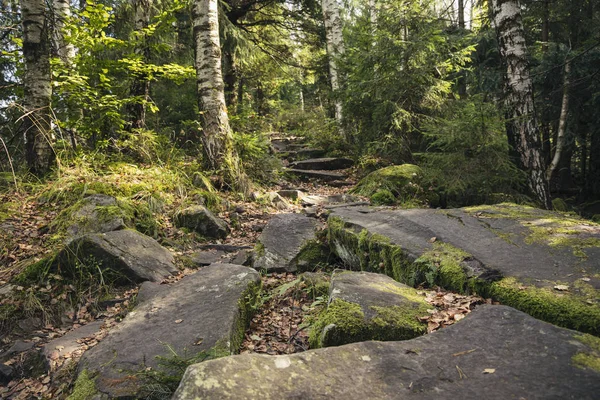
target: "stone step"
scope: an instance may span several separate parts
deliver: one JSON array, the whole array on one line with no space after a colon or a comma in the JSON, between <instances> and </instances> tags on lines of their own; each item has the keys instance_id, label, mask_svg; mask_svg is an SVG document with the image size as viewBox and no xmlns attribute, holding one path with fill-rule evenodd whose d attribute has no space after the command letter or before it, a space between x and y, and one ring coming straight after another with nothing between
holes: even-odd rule
<instances>
[{"instance_id":1,"label":"stone step","mask_svg":"<svg viewBox=\"0 0 600 400\"><path fill-rule=\"evenodd\" d=\"M298 176L306 178L311 178L327 182L328 181L337 181L345 179L347 177L344 173L329 171L304 170L302 170L291 168L287 168L283 170L286 172L291 173Z\"/></svg>"},{"instance_id":2,"label":"stone step","mask_svg":"<svg viewBox=\"0 0 600 400\"><path fill-rule=\"evenodd\" d=\"M311 159L299 161L290 164L291 168L299 170L311 170L315 171L328 170L338 170L350 168L354 165L354 161L352 159L344 158L317 158L315 159Z\"/></svg>"},{"instance_id":3,"label":"stone step","mask_svg":"<svg viewBox=\"0 0 600 400\"><path fill-rule=\"evenodd\" d=\"M111 398L145 398L149 394L142 391L149 386L140 372L147 368L160 369L158 356L173 359L173 352L184 358L192 357L204 352L214 357L232 354L237 351L243 340L245 328L249 322L250 306L254 305L260 286L260 275L251 268L228 264L213 264L171 285L144 284L138 296L140 304L96 346L84 353L77 369L78 373L94 380L95 390L101 395ZM94 398L87 392L85 396L76 398ZM74 393L78 391L77 384Z\"/></svg>"},{"instance_id":4,"label":"stone step","mask_svg":"<svg viewBox=\"0 0 600 400\"><path fill-rule=\"evenodd\" d=\"M193 365L188 368L173 399L225 399L258 398L267 400L282 399L339 399L352 400L375 399L460 399L470 400L491 399L597 399L600 388L600 372L594 365L600 355L600 339L548 324L509 307L485 305L476 309L463 320L442 330L407 341L389 342L370 341L309 351L292 355L269 356L254 354L235 356Z\"/></svg>"}]
</instances>

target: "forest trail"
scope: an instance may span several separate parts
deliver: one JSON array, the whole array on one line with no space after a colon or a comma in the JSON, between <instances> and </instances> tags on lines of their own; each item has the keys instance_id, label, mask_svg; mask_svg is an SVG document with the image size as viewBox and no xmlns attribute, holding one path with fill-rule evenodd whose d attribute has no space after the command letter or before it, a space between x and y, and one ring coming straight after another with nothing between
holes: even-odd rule
<instances>
[{"instance_id":1,"label":"forest trail","mask_svg":"<svg viewBox=\"0 0 600 400\"><path fill-rule=\"evenodd\" d=\"M262 398L311 397L327 393L332 398L398 398L403 390L427 399L432 390L467 398L478 398L484 387L501 396L551 394L534 379L514 383L512 376L542 376L557 383L551 393L568 393L575 379L578 398L586 398L598 388L598 375L590 361L600 357L598 339L534 319L530 316L598 336L599 305L593 288L600 283L596 241L600 238L598 227L540 210L506 205L447 210L371 207L369 199L350 193L355 184L351 159L325 157L325 151L306 146L301 138L272 136L272 150L285 164L283 179L264 195L254 194L263 207L253 202L235 204L214 219L225 233L220 239L191 245L185 254L174 254L190 260L181 274L163 279L149 274L142 285L106 303L105 312L78 309L74 329L31 329L34 336L16 340L1 356L5 362L3 398L64 398L74 389L75 398L114 398L124 395L140 398L169 398L178 387L174 398L249 398L260 389ZM572 244L574 252L544 248L539 229L532 244L527 237L531 224L561 235L560 222L580 232L584 245ZM157 274L169 275L170 256L162 255ZM133 254L123 256L128 266L148 263ZM27 368L40 370L35 377L12 379ZM346 382L348 374L360 374L365 383ZM390 373L400 366L411 373L402 377ZM119 230L102 234L107 238L133 232ZM553 364L548 366L543 349L551 349ZM73 373L79 376L75 389L70 388ZM220 357L240 352L249 358ZM191 368L178 385L187 365L202 362ZM90 196L96 201L111 202L108 198ZM87 248L97 243L87 241L79 246ZM129 251L116 245L119 255ZM218 382L209 388L202 381ZM474 290L488 298L470 295ZM468 391L462 381L471 379ZM235 394L225 389L236 386ZM115 222L110 229L122 229ZM301 372L306 364L311 372Z\"/></svg>"}]
</instances>

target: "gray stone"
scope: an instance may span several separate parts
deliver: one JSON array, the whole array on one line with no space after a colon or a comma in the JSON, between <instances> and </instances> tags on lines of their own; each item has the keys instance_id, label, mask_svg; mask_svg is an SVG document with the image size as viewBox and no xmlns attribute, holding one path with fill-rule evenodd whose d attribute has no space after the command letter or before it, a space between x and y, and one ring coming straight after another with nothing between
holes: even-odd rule
<instances>
[{"instance_id":1,"label":"gray stone","mask_svg":"<svg viewBox=\"0 0 600 400\"><path fill-rule=\"evenodd\" d=\"M85 198L80 203L80 207L72 212L69 219L75 222L67 228L68 235L72 238L91 233L103 233L127 228L123 216L123 211L106 213L102 210L118 209L118 205L117 201L114 197L102 194L95 194Z\"/></svg>"},{"instance_id":2,"label":"gray stone","mask_svg":"<svg viewBox=\"0 0 600 400\"><path fill-rule=\"evenodd\" d=\"M283 210L288 208L288 204L286 200L279 194L276 192L270 192L266 194L266 198L270 203L274 205L279 209Z\"/></svg>"},{"instance_id":3,"label":"gray stone","mask_svg":"<svg viewBox=\"0 0 600 400\"><path fill-rule=\"evenodd\" d=\"M252 263L253 251L248 249L242 249L233 256L229 262L232 264L248 266L251 266Z\"/></svg>"},{"instance_id":4,"label":"gray stone","mask_svg":"<svg viewBox=\"0 0 600 400\"><path fill-rule=\"evenodd\" d=\"M30 350L34 347L35 343L31 342L25 342L18 339L11 347L0 355L0 360L7 360L16 355Z\"/></svg>"},{"instance_id":5,"label":"gray stone","mask_svg":"<svg viewBox=\"0 0 600 400\"><path fill-rule=\"evenodd\" d=\"M308 217L312 217L313 218L317 216L317 211L318 211L316 207L307 207L303 209L303 213Z\"/></svg>"},{"instance_id":6,"label":"gray stone","mask_svg":"<svg viewBox=\"0 0 600 400\"><path fill-rule=\"evenodd\" d=\"M68 332L64 335L47 343L42 347L41 352L50 371L53 370L53 361L61 357L70 357L75 352L81 349L82 345L80 341L85 338L90 338L95 336L100 330L105 321L102 320L97 320Z\"/></svg>"},{"instance_id":7,"label":"gray stone","mask_svg":"<svg viewBox=\"0 0 600 400\"><path fill-rule=\"evenodd\" d=\"M366 272L357 272L338 270L332 276L330 287L328 307L318 316L310 336L319 340L310 343L312 347L328 347L368 340L378 340L385 341L411 339L427 333L427 325L417 318L428 315L427 309L432 308L415 289L399 283L384 275Z\"/></svg>"},{"instance_id":8,"label":"gray stone","mask_svg":"<svg viewBox=\"0 0 600 400\"><path fill-rule=\"evenodd\" d=\"M9 383L14 377L14 370L11 366L1 363L0 366L0 384L5 385Z\"/></svg>"},{"instance_id":9,"label":"gray stone","mask_svg":"<svg viewBox=\"0 0 600 400\"><path fill-rule=\"evenodd\" d=\"M69 244L66 249L60 252L58 256L59 262L72 264L74 259L87 260L91 258L101 264L104 269L111 269L121 275L117 282L131 281L140 282L147 280L158 282L171 275L177 274L178 270L174 263L174 259L170 252L153 239L136 231L128 229L98 234L89 234L76 239Z\"/></svg>"},{"instance_id":10,"label":"gray stone","mask_svg":"<svg viewBox=\"0 0 600 400\"><path fill-rule=\"evenodd\" d=\"M214 264L159 291L155 295L140 304L96 346L85 352L78 366L78 374L85 370L95 375L96 390L113 398L122 397L142 398L145 384L138 372L148 367L155 369L159 368L157 356L172 357L171 351L183 357L190 357L205 351L218 356L235 353L243 340L245 327L250 317L246 304L255 302L261 276L250 268L227 264Z\"/></svg>"},{"instance_id":11,"label":"gray stone","mask_svg":"<svg viewBox=\"0 0 600 400\"><path fill-rule=\"evenodd\" d=\"M481 306L461 322L431 334L407 341L395 342L365 342L310 351L289 356L240 355L193 365L188 368L173 400L258 398L266 400L283 399L339 399L352 400L375 399L488 399L492 400L519 399L597 399L600 388L600 372L575 365L579 354L592 354L596 352L580 334L536 320L525 314L505 306Z\"/></svg>"},{"instance_id":12,"label":"gray stone","mask_svg":"<svg viewBox=\"0 0 600 400\"><path fill-rule=\"evenodd\" d=\"M210 264L220 262L229 255L226 251L214 250L208 250L202 251L195 253L192 257L192 261L196 266L200 267L210 265Z\"/></svg>"},{"instance_id":13,"label":"gray stone","mask_svg":"<svg viewBox=\"0 0 600 400\"><path fill-rule=\"evenodd\" d=\"M362 200L355 196L344 194L337 195L332 195L328 196L314 195L304 196L301 201L303 205L313 206L318 205L326 206L333 205L340 205L346 203L354 203L359 202Z\"/></svg>"},{"instance_id":14,"label":"gray stone","mask_svg":"<svg viewBox=\"0 0 600 400\"><path fill-rule=\"evenodd\" d=\"M304 197L304 193L302 191L298 190L279 190L277 193L282 197L290 199L294 201L295 201Z\"/></svg>"},{"instance_id":15,"label":"gray stone","mask_svg":"<svg viewBox=\"0 0 600 400\"><path fill-rule=\"evenodd\" d=\"M493 206L447 210L418 209L406 210L377 210L359 207L333 209L331 216L344 220L344 229L330 229L331 243L338 255L351 267L364 270L380 271L382 263L387 273L412 285L425 282L444 286L453 285L455 290L466 290L469 282L474 283L479 293L529 313L533 316L562 326L595 334L600 334L600 269L600 226L584 220L558 213L521 206L504 204ZM445 244L469 254L457 255L462 270L449 279L438 273L438 266L422 258L415 265L414 260L428 254L446 252ZM358 234L363 231L390 239L387 243L372 243L374 251L358 251Z\"/></svg>"},{"instance_id":16,"label":"gray stone","mask_svg":"<svg viewBox=\"0 0 600 400\"><path fill-rule=\"evenodd\" d=\"M283 271L292 272L297 271L300 260L299 258L307 243L316 239L316 233L317 225L316 221L301 214L279 214L273 216L261 234L258 241L259 243L255 261L253 267L259 270L265 270L268 272L279 272Z\"/></svg>"},{"instance_id":17,"label":"gray stone","mask_svg":"<svg viewBox=\"0 0 600 400\"><path fill-rule=\"evenodd\" d=\"M15 287L14 285L10 284L6 284L1 286L0 287L0 296L6 296L10 294L13 290Z\"/></svg>"},{"instance_id":18,"label":"gray stone","mask_svg":"<svg viewBox=\"0 0 600 400\"><path fill-rule=\"evenodd\" d=\"M176 213L174 217L174 222L177 227L184 227L195 231L206 237L213 238L225 238L229 233L229 229L225 221L217 217L209 210L205 207L200 205L195 205L187 208Z\"/></svg>"},{"instance_id":19,"label":"gray stone","mask_svg":"<svg viewBox=\"0 0 600 400\"><path fill-rule=\"evenodd\" d=\"M327 171L303 170L292 168L287 168L283 171L297 175L307 178L312 178L326 182L331 181L337 181L345 179L347 176L343 173Z\"/></svg>"},{"instance_id":20,"label":"gray stone","mask_svg":"<svg viewBox=\"0 0 600 400\"><path fill-rule=\"evenodd\" d=\"M349 168L354 165L354 161L350 159L346 158L318 158L316 159L310 159L301 161L297 161L291 164L291 168L301 170L337 170Z\"/></svg>"}]
</instances>

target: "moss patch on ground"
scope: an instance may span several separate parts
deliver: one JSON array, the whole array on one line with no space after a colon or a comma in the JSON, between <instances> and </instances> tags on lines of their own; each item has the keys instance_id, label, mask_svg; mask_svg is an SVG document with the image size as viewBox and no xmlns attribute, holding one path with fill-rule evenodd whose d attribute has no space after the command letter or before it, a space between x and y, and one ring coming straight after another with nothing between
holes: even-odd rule
<instances>
[{"instance_id":1,"label":"moss patch on ground","mask_svg":"<svg viewBox=\"0 0 600 400\"><path fill-rule=\"evenodd\" d=\"M432 249L416 259L411 259L399 245L392 244L389 239L380 235L374 235L365 230L360 230L337 217L330 217L328 221L329 241L334 251L354 269L366 271L383 273L402 283L415 287L421 285L436 285L463 293L474 293L486 297L490 297L506 305L514 307L535 317L560 326L600 336L600 307L598 303L600 292L584 282L577 281L574 288L568 291L559 291L552 289L561 282L545 282L545 288L540 285L528 285L513 278L505 278L496 282L484 281L467 275L460 263L469 258L469 254L446 243L435 242ZM527 215L537 214L541 210L525 207L523 213ZM507 210L512 212L512 204Z\"/></svg>"},{"instance_id":2,"label":"moss patch on ground","mask_svg":"<svg viewBox=\"0 0 600 400\"><path fill-rule=\"evenodd\" d=\"M591 335L582 335L577 335L573 338L589 347L589 351L585 351L579 352L572 357L572 361L575 366L586 369L591 369L597 372L600 372L600 338Z\"/></svg>"},{"instance_id":3,"label":"moss patch on ground","mask_svg":"<svg viewBox=\"0 0 600 400\"><path fill-rule=\"evenodd\" d=\"M417 206L428 204L426 193L420 184L423 176L422 171L419 166L409 164L391 166L374 171L361 180L351 192L357 194L370 198L374 204L386 204L399 203L405 206Z\"/></svg>"},{"instance_id":4,"label":"moss patch on ground","mask_svg":"<svg viewBox=\"0 0 600 400\"><path fill-rule=\"evenodd\" d=\"M95 381L93 377L87 370L83 370L78 376L71 394L66 400L87 400L93 398L98 392L96 386Z\"/></svg>"},{"instance_id":5,"label":"moss patch on ground","mask_svg":"<svg viewBox=\"0 0 600 400\"><path fill-rule=\"evenodd\" d=\"M587 249L600 247L600 238L591 235L600 232L600 224L583 219L572 213L561 213L542 210L527 206L508 203L504 203L493 206L481 206L465 208L465 211L480 218L501 219L511 219L516 220L529 231L529 235L524 239L527 244L535 243L548 245L552 248L569 248L575 256L581 259L588 259Z\"/></svg>"}]
</instances>

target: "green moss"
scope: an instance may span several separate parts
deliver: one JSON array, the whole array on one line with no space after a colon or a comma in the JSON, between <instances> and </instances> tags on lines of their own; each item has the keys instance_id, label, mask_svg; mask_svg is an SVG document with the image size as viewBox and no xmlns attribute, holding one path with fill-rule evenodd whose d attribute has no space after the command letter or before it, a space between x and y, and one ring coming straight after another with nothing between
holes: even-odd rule
<instances>
[{"instance_id":1,"label":"green moss","mask_svg":"<svg viewBox=\"0 0 600 400\"><path fill-rule=\"evenodd\" d=\"M257 258L263 257L266 253L265 247L263 243L259 242L257 242L254 248L254 251Z\"/></svg>"},{"instance_id":2,"label":"green moss","mask_svg":"<svg viewBox=\"0 0 600 400\"><path fill-rule=\"evenodd\" d=\"M567 204L563 199L559 198L556 198L552 200L552 202L553 210L561 212L565 212L569 211L569 208Z\"/></svg>"},{"instance_id":3,"label":"green moss","mask_svg":"<svg viewBox=\"0 0 600 400\"><path fill-rule=\"evenodd\" d=\"M87 400L93 398L98 392L96 388L95 381L93 377L87 370L83 370L79 375L75 383L74 388L71 394L66 400Z\"/></svg>"},{"instance_id":4,"label":"green moss","mask_svg":"<svg viewBox=\"0 0 600 400\"><path fill-rule=\"evenodd\" d=\"M378 314L372 319L372 323L376 326L371 329L374 331L373 340L407 340L427 333L427 326L417 318L427 315L427 307L411 307L391 306L389 307L371 307Z\"/></svg>"},{"instance_id":5,"label":"green moss","mask_svg":"<svg viewBox=\"0 0 600 400\"><path fill-rule=\"evenodd\" d=\"M317 319L311 328L309 339L310 348L318 348L322 346L321 339L324 328L331 324L336 324L336 332L344 332L342 337L327 339L331 343L340 342L340 344L348 338L358 336L364 328L364 314L361 309L360 305L344 301L339 299L334 299Z\"/></svg>"},{"instance_id":6,"label":"green moss","mask_svg":"<svg viewBox=\"0 0 600 400\"><path fill-rule=\"evenodd\" d=\"M29 265L19 274L13 279L14 283L22 285L29 285L41 282L45 279L52 269L52 268L56 266L56 256L50 256L42 259Z\"/></svg>"},{"instance_id":7,"label":"green moss","mask_svg":"<svg viewBox=\"0 0 600 400\"><path fill-rule=\"evenodd\" d=\"M329 258L330 252L329 248L320 241L318 240L309 240L303 244L302 248L297 256L296 255L295 261L300 272L312 271L316 270L320 266L326 264Z\"/></svg>"},{"instance_id":8,"label":"green moss","mask_svg":"<svg viewBox=\"0 0 600 400\"><path fill-rule=\"evenodd\" d=\"M237 353L241 347L244 340L246 330L249 325L252 318L258 307L262 285L260 281L258 284L251 283L243 294L238 305L238 314L235 319L234 326L227 351L231 354Z\"/></svg>"},{"instance_id":9,"label":"green moss","mask_svg":"<svg viewBox=\"0 0 600 400\"><path fill-rule=\"evenodd\" d=\"M396 199L392 192L386 189L381 189L371 196L371 202L375 205L393 205L396 203Z\"/></svg>"},{"instance_id":10,"label":"green moss","mask_svg":"<svg viewBox=\"0 0 600 400\"><path fill-rule=\"evenodd\" d=\"M514 278L505 278L499 281L491 283L482 283L477 286L479 294L485 297L491 297L503 304L513 307L525 312L534 317L564 327L600 336L600 308L596 305L588 303L589 298L572 293L557 293L552 289L526 285ZM551 287L555 285L550 283Z\"/></svg>"},{"instance_id":11,"label":"green moss","mask_svg":"<svg viewBox=\"0 0 600 400\"><path fill-rule=\"evenodd\" d=\"M586 369L591 369L597 372L600 372L600 338L589 335L577 335L573 338L589 347L589 351L579 352L572 357L572 361L575 366Z\"/></svg>"},{"instance_id":12,"label":"green moss","mask_svg":"<svg viewBox=\"0 0 600 400\"><path fill-rule=\"evenodd\" d=\"M357 194L368 197L375 203L379 201L389 201L383 205L390 201L396 202L405 203L415 202L421 204L427 203L427 197L424 190L420 185L422 178L422 170L418 166L410 164L405 164L386 167L371 173L361 180L351 192Z\"/></svg>"}]
</instances>

